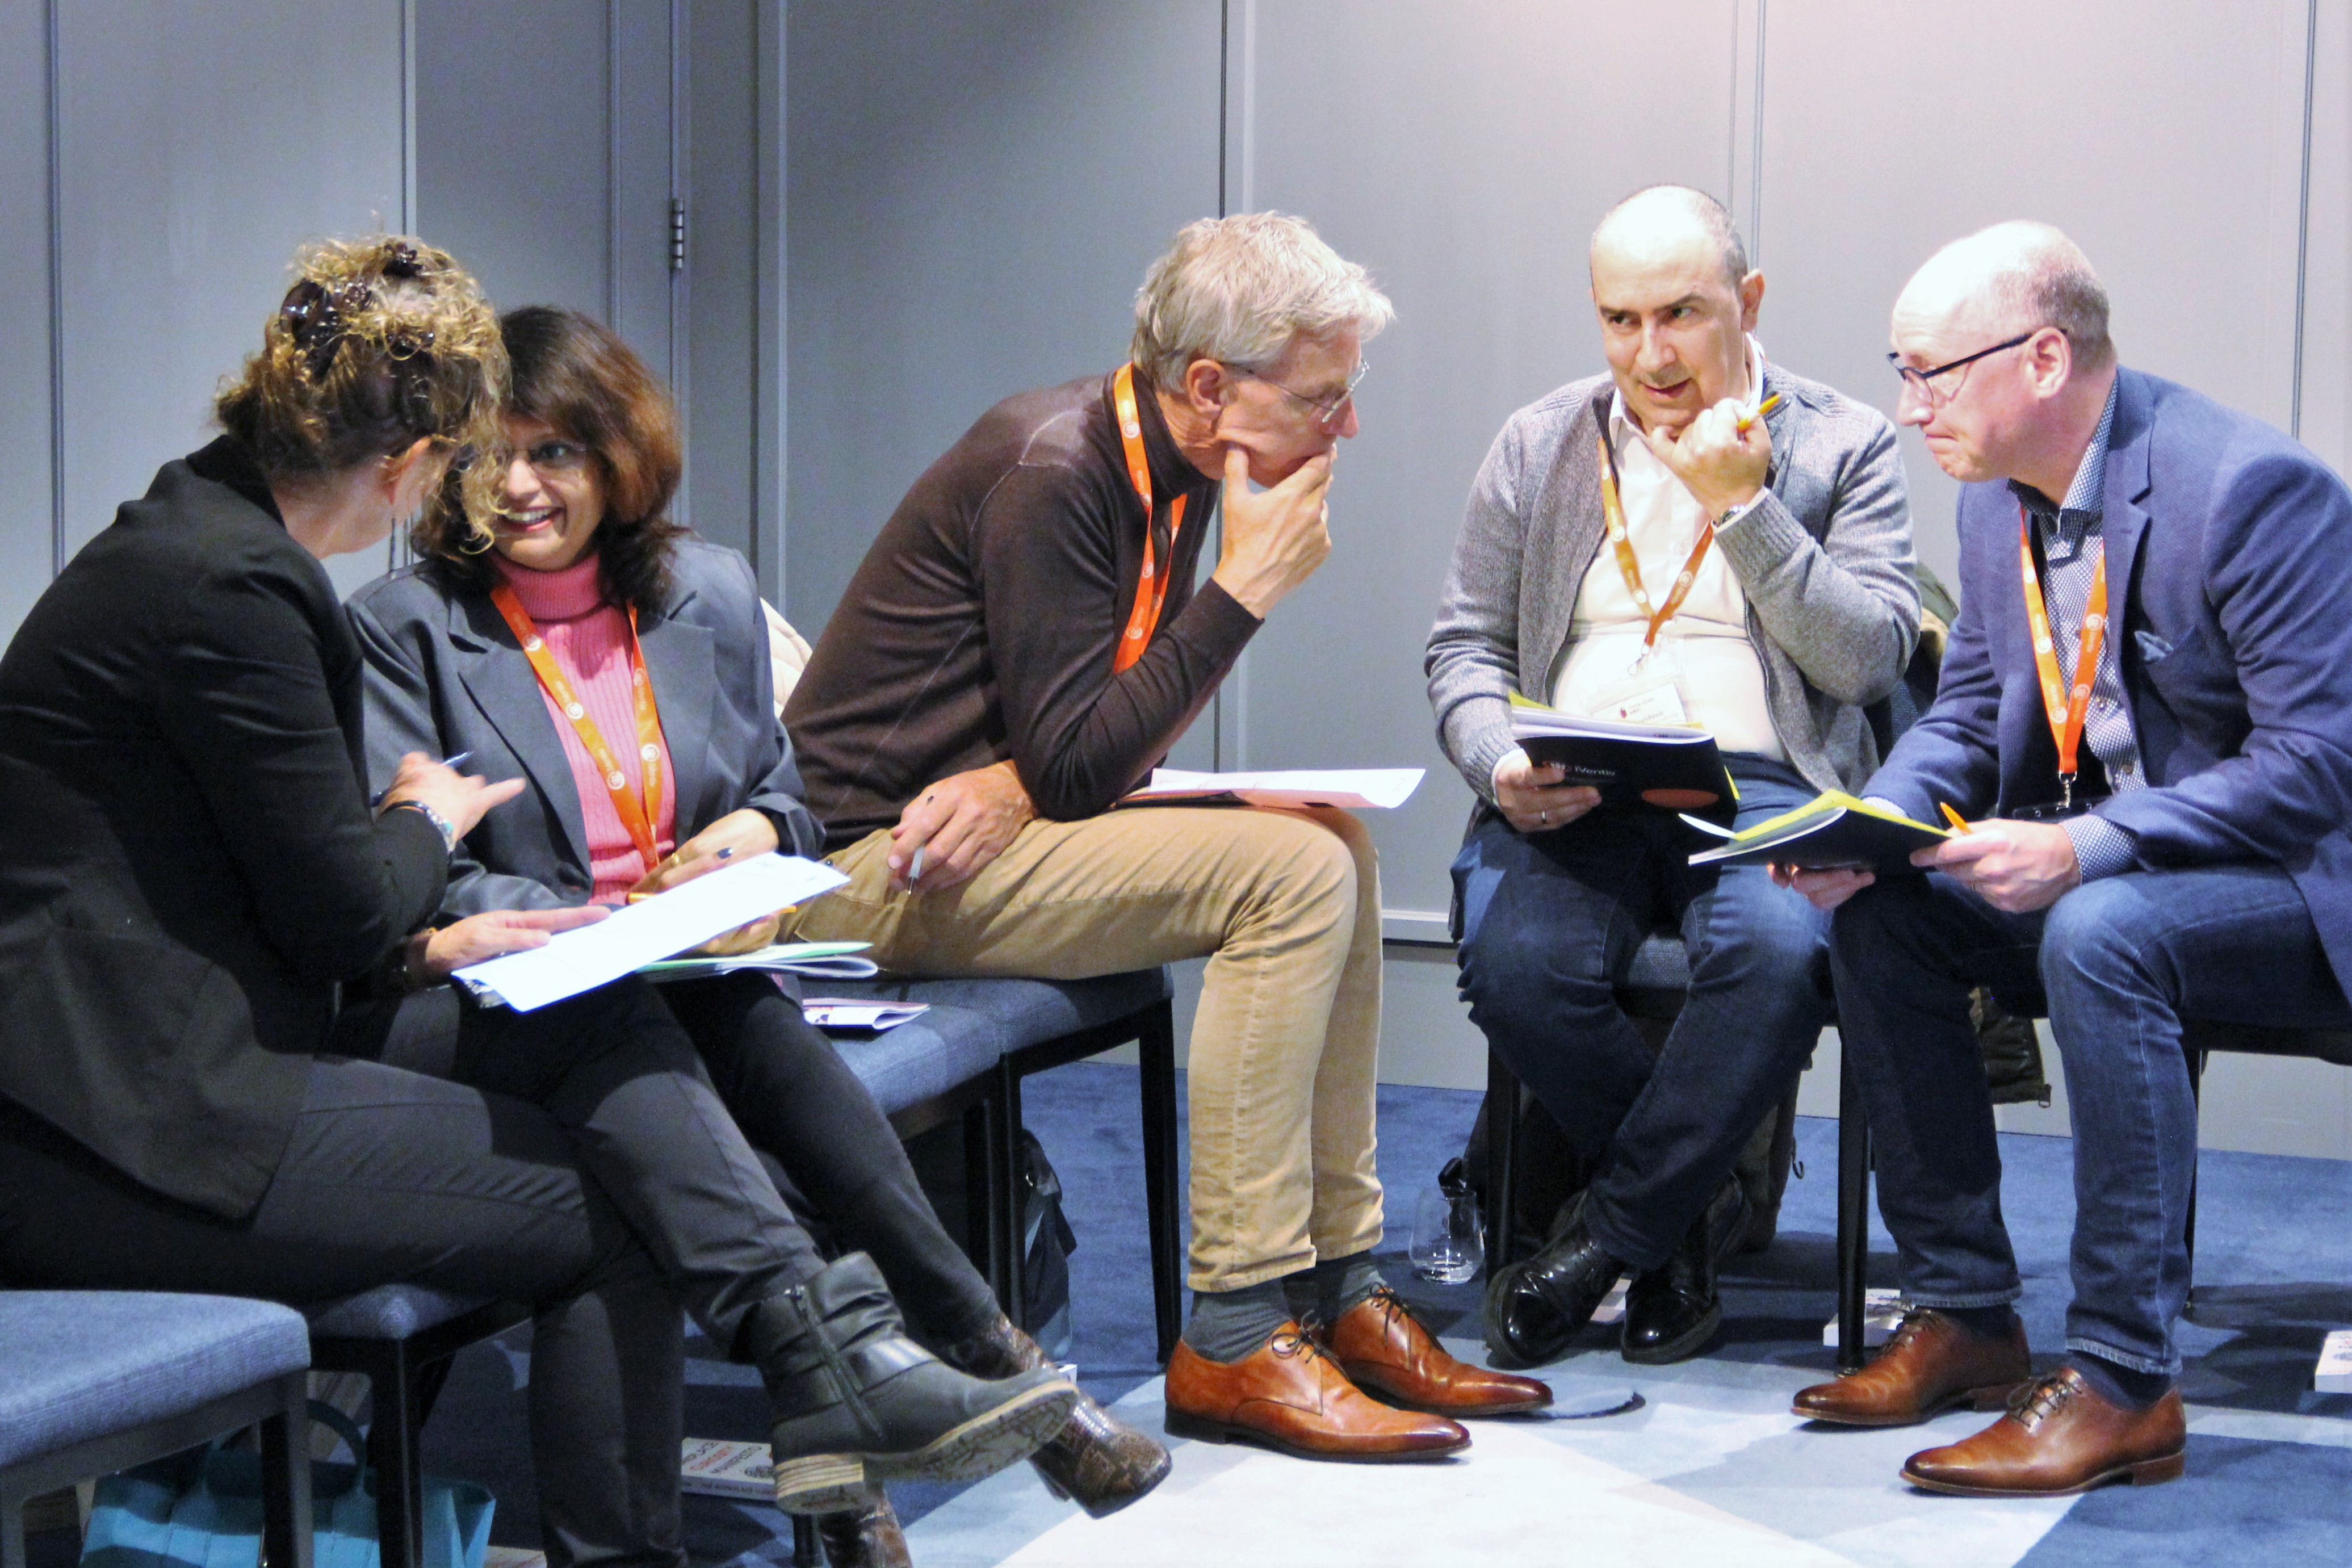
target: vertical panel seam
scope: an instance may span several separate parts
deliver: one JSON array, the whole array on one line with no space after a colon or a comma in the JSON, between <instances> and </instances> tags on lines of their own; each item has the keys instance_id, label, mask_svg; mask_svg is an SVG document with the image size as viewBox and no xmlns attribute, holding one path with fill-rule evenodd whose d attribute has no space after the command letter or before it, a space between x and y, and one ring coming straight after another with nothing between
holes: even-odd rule
<instances>
[{"instance_id":1,"label":"vertical panel seam","mask_svg":"<svg viewBox=\"0 0 2352 1568\"><path fill-rule=\"evenodd\" d=\"M1769 0L1755 0L1756 27L1751 109L1750 231L1748 237L1754 259L1751 265L1760 268L1764 258L1761 243L1762 183L1764 158L1764 94L1766 79L1767 16Z\"/></svg>"},{"instance_id":2,"label":"vertical panel seam","mask_svg":"<svg viewBox=\"0 0 2352 1568\"><path fill-rule=\"evenodd\" d=\"M604 62L607 107L607 132L605 142L607 213L605 297L605 321L615 332L622 331L622 277L626 251L623 240L625 216L623 195L623 100L621 44L624 30L623 0L609 0L607 10L607 35Z\"/></svg>"},{"instance_id":3,"label":"vertical panel seam","mask_svg":"<svg viewBox=\"0 0 2352 1568\"><path fill-rule=\"evenodd\" d=\"M63 570L66 552L64 368L60 67L61 40L58 0L45 0L45 126L47 161L48 364L52 579Z\"/></svg>"},{"instance_id":4,"label":"vertical panel seam","mask_svg":"<svg viewBox=\"0 0 2352 1568\"><path fill-rule=\"evenodd\" d=\"M418 233L416 146L416 0L400 0L399 10L400 231L412 237ZM388 572L404 565L408 552L407 530L394 526L385 543L385 564Z\"/></svg>"},{"instance_id":5,"label":"vertical panel seam","mask_svg":"<svg viewBox=\"0 0 2352 1568\"><path fill-rule=\"evenodd\" d=\"M2306 20L2302 110L2298 224L2294 316L2289 434L2299 441L2304 393L2306 303L2315 111L2315 69L2319 0L2305 0Z\"/></svg>"}]
</instances>

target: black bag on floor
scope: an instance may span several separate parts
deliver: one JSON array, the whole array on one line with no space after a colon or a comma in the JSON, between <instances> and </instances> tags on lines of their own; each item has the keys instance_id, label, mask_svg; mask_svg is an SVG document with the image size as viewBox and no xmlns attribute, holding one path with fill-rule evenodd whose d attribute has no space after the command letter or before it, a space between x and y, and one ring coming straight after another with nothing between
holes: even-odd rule
<instances>
[{"instance_id":1,"label":"black bag on floor","mask_svg":"<svg viewBox=\"0 0 2352 1568\"><path fill-rule=\"evenodd\" d=\"M1062 1185L1035 1134L1024 1128L1019 1134L1018 1157L1021 1173L1020 1255L1028 1331L1042 1349L1057 1361L1066 1360L1072 1340L1068 1258L1077 1241L1064 1212Z\"/></svg>"}]
</instances>

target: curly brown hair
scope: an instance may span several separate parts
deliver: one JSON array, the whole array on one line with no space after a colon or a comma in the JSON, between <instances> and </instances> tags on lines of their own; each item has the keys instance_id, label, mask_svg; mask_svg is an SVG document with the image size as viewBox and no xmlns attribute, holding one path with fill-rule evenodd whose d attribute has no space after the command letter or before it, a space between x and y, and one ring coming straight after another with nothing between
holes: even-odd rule
<instances>
[{"instance_id":1,"label":"curly brown hair","mask_svg":"<svg viewBox=\"0 0 2352 1568\"><path fill-rule=\"evenodd\" d=\"M594 540L606 601L650 614L666 601L670 586L668 565L673 542L689 531L666 515L683 472L676 406L661 382L617 334L590 316L557 306L528 306L508 312L498 321L513 370L507 412L540 421L593 453L604 480L605 509ZM502 481L495 501L487 510L477 503L472 487L448 486L412 529L412 547L458 586L486 592L496 577L484 553L491 540L490 520L503 510L502 483L509 457L502 439L490 463Z\"/></svg>"},{"instance_id":2,"label":"curly brown hair","mask_svg":"<svg viewBox=\"0 0 2352 1568\"><path fill-rule=\"evenodd\" d=\"M492 310L473 279L446 253L407 236L380 236L306 246L294 259L296 279L265 329L263 348L221 385L214 408L223 429L245 445L266 477L292 483L319 479L406 449L421 437L451 448L469 494L489 477L464 459L498 440L509 363Z\"/></svg>"}]
</instances>

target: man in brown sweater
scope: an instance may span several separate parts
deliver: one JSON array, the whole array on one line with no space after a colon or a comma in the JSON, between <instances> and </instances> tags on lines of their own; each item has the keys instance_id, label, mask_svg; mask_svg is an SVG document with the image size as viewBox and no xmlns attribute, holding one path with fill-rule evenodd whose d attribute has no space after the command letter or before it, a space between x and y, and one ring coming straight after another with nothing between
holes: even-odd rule
<instances>
[{"instance_id":1,"label":"man in brown sweater","mask_svg":"<svg viewBox=\"0 0 2352 1568\"><path fill-rule=\"evenodd\" d=\"M1112 810L1198 715L1267 613L1328 554L1324 503L1337 442L1355 434L1360 342L1391 319L1390 302L1300 220L1264 213L1191 224L1149 272L1138 300L1132 363L1109 374L1016 396L993 408L918 481L877 538L816 647L786 711L812 805L850 883L802 911L802 938L868 940L886 967L926 973L1079 978L1194 957L1209 959L1190 1051L1192 1313L1168 1373L1169 1429L1180 1435L1254 1441L1307 1457L1416 1459L1458 1451L1469 1437L1451 1418L1540 1406L1546 1386L1462 1366L1406 1314L1370 1263L1383 1224L1373 1150L1381 953L1376 857L1360 825L1340 811ZM1196 562L1222 500L1223 547L1209 583L1193 593Z\"/></svg>"}]
</instances>

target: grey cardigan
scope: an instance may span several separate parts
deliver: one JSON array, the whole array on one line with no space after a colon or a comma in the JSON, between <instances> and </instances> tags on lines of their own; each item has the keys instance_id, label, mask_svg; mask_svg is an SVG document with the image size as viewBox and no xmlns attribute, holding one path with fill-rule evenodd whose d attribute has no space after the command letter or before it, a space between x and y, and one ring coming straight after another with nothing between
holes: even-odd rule
<instances>
[{"instance_id":1,"label":"grey cardigan","mask_svg":"<svg viewBox=\"0 0 2352 1568\"><path fill-rule=\"evenodd\" d=\"M1783 400L1765 420L1772 446L1766 496L1717 538L1748 600L1748 634L1759 653L1772 722L1793 764L1819 790L1857 785L1876 767L1876 746L1862 710L1895 688L1915 645L1920 616L1904 477L1893 426L1880 413L1768 363L1764 387ZM1512 416L1496 439L1474 483L1424 662L1442 747L1482 799L1491 800L1493 768L1513 750L1507 699L1514 690L1546 701L1545 683L1566 643L1579 589L1603 538L1597 441L1614 394L1604 374L1567 384Z\"/></svg>"},{"instance_id":2,"label":"grey cardigan","mask_svg":"<svg viewBox=\"0 0 2352 1568\"><path fill-rule=\"evenodd\" d=\"M592 887L584 817L564 746L528 660L486 593L445 593L438 574L421 564L396 571L362 588L350 601L350 616L366 663L364 727L371 790L383 789L406 751L442 756L470 751L465 771L497 780L524 776L526 793L488 813L451 861L441 912L456 918L498 909L551 908L584 902ZM784 853L818 854L823 834L804 805L789 741L775 712L766 629L751 567L738 552L684 538L672 548L670 595L657 615L640 617L640 638L675 775L677 835L680 842L733 809L756 807L775 820Z\"/></svg>"}]
</instances>

